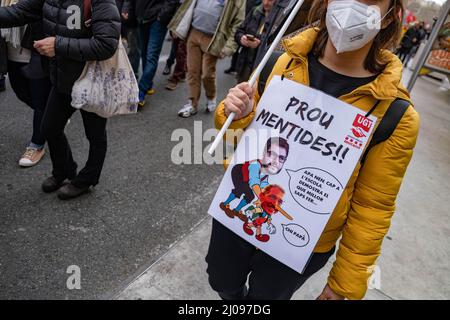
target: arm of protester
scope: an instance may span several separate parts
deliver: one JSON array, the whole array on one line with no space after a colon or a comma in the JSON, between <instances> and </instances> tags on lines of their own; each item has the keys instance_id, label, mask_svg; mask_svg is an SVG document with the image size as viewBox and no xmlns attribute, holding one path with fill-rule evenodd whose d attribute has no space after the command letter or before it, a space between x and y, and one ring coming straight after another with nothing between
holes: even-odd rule
<instances>
[{"instance_id":1,"label":"arm of protester","mask_svg":"<svg viewBox=\"0 0 450 320\"><path fill-rule=\"evenodd\" d=\"M373 147L368 154L364 164L361 168L355 186L346 222L344 226L335 262L328 278L328 285L333 292L349 299L362 299L366 293L368 280L376 260L380 254L383 239L387 232L395 209L395 202L407 167L410 161L417 138L419 127L419 117L415 110L410 106L389 139Z\"/></svg>"},{"instance_id":2,"label":"arm of protester","mask_svg":"<svg viewBox=\"0 0 450 320\"><path fill-rule=\"evenodd\" d=\"M56 55L79 61L99 61L108 59L113 56L117 49L120 35L121 23L118 10L114 0L105 0L101 1L93 1L92 20L92 32L93 36L90 38L79 39L56 36Z\"/></svg>"},{"instance_id":3,"label":"arm of protester","mask_svg":"<svg viewBox=\"0 0 450 320\"><path fill-rule=\"evenodd\" d=\"M236 116L228 129L235 130L240 129L244 129L249 126L255 116L256 108L257 104L259 100L259 96L257 88L257 82L251 89L246 83L242 83L229 90L227 98L220 102L217 107L215 113L215 126L218 130L222 127L226 120L229 114L228 105L236 101L235 98L230 96L235 94L233 94L233 89L237 89L241 90L240 88L247 90L247 93L252 96L252 102L250 110L247 114L241 114ZM224 107L227 102L227 108ZM228 141L233 143L235 142L230 140ZM225 135L225 139L227 139L227 135Z\"/></svg>"},{"instance_id":4,"label":"arm of protester","mask_svg":"<svg viewBox=\"0 0 450 320\"><path fill-rule=\"evenodd\" d=\"M0 7L0 28L7 28L21 26L34 22L38 21L42 19L42 8L44 4L45 0L23 0L15 4L10 6Z\"/></svg>"}]
</instances>

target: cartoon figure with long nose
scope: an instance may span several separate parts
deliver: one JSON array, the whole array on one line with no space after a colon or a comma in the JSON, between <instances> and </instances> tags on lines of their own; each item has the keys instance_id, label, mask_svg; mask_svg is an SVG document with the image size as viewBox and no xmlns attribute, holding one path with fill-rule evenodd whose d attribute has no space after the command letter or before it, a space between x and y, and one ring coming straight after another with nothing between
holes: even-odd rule
<instances>
[{"instance_id":1,"label":"cartoon figure with long nose","mask_svg":"<svg viewBox=\"0 0 450 320\"><path fill-rule=\"evenodd\" d=\"M272 216L278 212L281 212L287 219L291 220L293 219L280 208L282 204L285 191L280 186L273 184L265 187L261 192L258 199L254 201L254 203L246 209L247 217L249 215L250 221L244 223L243 228L244 232L250 236L254 234L253 228L256 228L256 234L255 238L262 242L268 242L271 236L262 233L262 226L267 223L267 229L271 235L276 232L276 228L272 223Z\"/></svg>"}]
</instances>

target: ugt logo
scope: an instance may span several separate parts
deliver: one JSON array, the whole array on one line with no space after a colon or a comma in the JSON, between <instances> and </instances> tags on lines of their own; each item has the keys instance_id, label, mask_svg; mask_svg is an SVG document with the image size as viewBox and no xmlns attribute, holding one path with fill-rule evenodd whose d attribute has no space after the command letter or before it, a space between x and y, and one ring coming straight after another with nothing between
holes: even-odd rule
<instances>
[{"instance_id":1,"label":"ugt logo","mask_svg":"<svg viewBox=\"0 0 450 320\"><path fill-rule=\"evenodd\" d=\"M366 137L366 134L369 133L373 123L373 121L366 117L360 114L358 114L354 120L353 125L352 132L355 137L358 138Z\"/></svg>"}]
</instances>

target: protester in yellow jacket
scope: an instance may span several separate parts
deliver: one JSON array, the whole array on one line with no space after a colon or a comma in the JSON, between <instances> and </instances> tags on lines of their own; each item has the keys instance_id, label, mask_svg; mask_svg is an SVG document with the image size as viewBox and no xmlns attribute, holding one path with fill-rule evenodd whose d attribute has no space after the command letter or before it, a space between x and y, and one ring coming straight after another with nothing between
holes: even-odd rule
<instances>
[{"instance_id":1,"label":"protester in yellow jacket","mask_svg":"<svg viewBox=\"0 0 450 320\"><path fill-rule=\"evenodd\" d=\"M310 275L321 268L332 254L336 243L341 236L335 262L330 272L326 286L318 299L362 299L366 293L368 280L381 250L382 241L388 230L395 210L395 202L404 174L412 156L419 129L419 116L410 104L391 136L385 141L374 146L368 153L363 165L358 164L316 246L310 263L312 270L306 270L303 277L286 267L266 257L256 257L260 252L245 247L239 256L231 250L240 250L244 245L214 220L210 247L207 258L210 285L225 299L255 298L262 299L289 299ZM315 1L311 10L311 22L320 19L320 27L307 30L295 37L284 41L285 52L277 61L267 81L276 75L313 87L312 80L316 81L314 87L326 91L329 87L367 82L349 90L336 90L336 97L367 112L379 101L372 114L378 118L377 125L392 102L398 97L410 101L409 94L401 85L402 63L389 49L394 47L401 29L402 0L387 0L379 1L381 28L372 39L355 49L355 44L345 41L346 24L351 28L351 22L341 23L341 28L331 28L338 11L349 10L350 15L356 11L363 12L365 1L332 0L328 1ZM242 129L247 127L253 119L260 96L256 85L252 88L246 83L241 83L230 90L228 96L218 107L215 114L215 126L220 129L230 112L236 112L236 117L229 128ZM257 261L267 259L265 270L260 272ZM250 287L246 289L244 278L250 273ZM321 71L330 82L316 79ZM354 18L353 24L358 24L358 18ZM318 69L310 69L313 63Z\"/></svg>"}]
</instances>

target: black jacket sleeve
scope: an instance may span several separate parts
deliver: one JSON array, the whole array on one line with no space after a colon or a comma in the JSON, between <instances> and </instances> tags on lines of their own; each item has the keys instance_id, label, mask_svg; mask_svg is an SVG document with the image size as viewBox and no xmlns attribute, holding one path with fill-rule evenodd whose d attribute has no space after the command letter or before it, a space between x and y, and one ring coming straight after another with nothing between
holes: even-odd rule
<instances>
[{"instance_id":1,"label":"black jacket sleeve","mask_svg":"<svg viewBox=\"0 0 450 320\"><path fill-rule=\"evenodd\" d=\"M254 10L251 10L249 14L246 17L244 21L237 29L235 35L235 40L241 47L242 45L242 44L240 40L242 37L242 36L247 34L248 25L250 24L253 18L254 14Z\"/></svg>"},{"instance_id":2,"label":"black jacket sleeve","mask_svg":"<svg viewBox=\"0 0 450 320\"><path fill-rule=\"evenodd\" d=\"M92 0L92 38L77 39L59 36L56 36L56 43L55 48L57 56L61 56L79 61L99 61L108 59L113 56L117 49L119 40L121 27L119 13L114 0Z\"/></svg>"},{"instance_id":3,"label":"black jacket sleeve","mask_svg":"<svg viewBox=\"0 0 450 320\"><path fill-rule=\"evenodd\" d=\"M8 28L12 27L21 26L38 21L42 19L42 11L45 0L21 0L16 4L11 6L5 7L0 7L0 28Z\"/></svg>"},{"instance_id":4,"label":"black jacket sleeve","mask_svg":"<svg viewBox=\"0 0 450 320\"><path fill-rule=\"evenodd\" d=\"M162 7L158 17L159 17L159 21L163 26L167 26L170 22L179 6L179 0L166 0L164 3L163 7Z\"/></svg>"}]
</instances>

